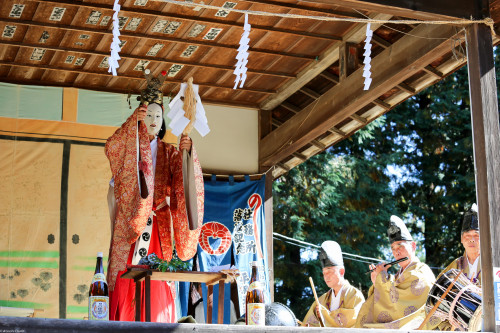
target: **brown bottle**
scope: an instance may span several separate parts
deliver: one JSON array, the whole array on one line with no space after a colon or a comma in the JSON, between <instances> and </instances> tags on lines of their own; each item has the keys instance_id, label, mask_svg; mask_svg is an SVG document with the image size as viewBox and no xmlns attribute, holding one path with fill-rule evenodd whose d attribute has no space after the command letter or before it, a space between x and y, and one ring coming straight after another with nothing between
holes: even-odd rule
<instances>
[{"instance_id":1,"label":"brown bottle","mask_svg":"<svg viewBox=\"0 0 500 333\"><path fill-rule=\"evenodd\" d=\"M98 252L96 266L94 276L90 287L89 294L89 320L109 320L109 302L108 287L104 273L103 264L103 256L102 252Z\"/></svg>"},{"instance_id":2,"label":"brown bottle","mask_svg":"<svg viewBox=\"0 0 500 333\"><path fill-rule=\"evenodd\" d=\"M258 269L258 262L254 261L252 264L252 273L249 285L246 296L246 325L252 325L265 326L265 312L264 293L264 289L262 284L259 280Z\"/></svg>"}]
</instances>

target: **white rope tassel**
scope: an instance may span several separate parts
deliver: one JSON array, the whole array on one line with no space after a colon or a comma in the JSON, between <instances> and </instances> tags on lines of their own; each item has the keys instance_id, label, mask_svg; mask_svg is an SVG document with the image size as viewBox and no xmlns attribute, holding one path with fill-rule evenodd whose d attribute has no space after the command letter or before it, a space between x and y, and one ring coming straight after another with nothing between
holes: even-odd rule
<instances>
[{"instance_id":1,"label":"white rope tassel","mask_svg":"<svg viewBox=\"0 0 500 333\"><path fill-rule=\"evenodd\" d=\"M109 67L108 72L112 72L113 76L117 76L116 70L119 66L118 62L121 58L120 59L119 53L121 49L120 46L120 42L121 42L119 38L120 34L119 29L119 23L118 14L120 10L121 6L119 4L119 0L115 0L114 6L113 8L114 12L113 19L113 40L111 44L111 54L108 60Z\"/></svg>"},{"instance_id":2,"label":"white rope tassel","mask_svg":"<svg viewBox=\"0 0 500 333\"><path fill-rule=\"evenodd\" d=\"M372 44L370 43L373 35L373 31L371 29L371 23L367 23L366 36L364 49L365 51L363 55L364 55L364 59L363 63L364 63L363 77L365 78L364 83L364 90L368 90L372 82L371 73L370 68L371 70L371 48Z\"/></svg>"},{"instance_id":3,"label":"white rope tassel","mask_svg":"<svg viewBox=\"0 0 500 333\"><path fill-rule=\"evenodd\" d=\"M238 53L236 57L237 61L235 67L234 74L236 75L234 89L238 87L238 83L240 82L240 86L239 88L243 88L243 86L247 76L246 72L248 71L246 66L248 62L249 36L251 26L248 22L248 14L245 13L244 31L241 38L239 43L240 45L238 49Z\"/></svg>"}]
</instances>

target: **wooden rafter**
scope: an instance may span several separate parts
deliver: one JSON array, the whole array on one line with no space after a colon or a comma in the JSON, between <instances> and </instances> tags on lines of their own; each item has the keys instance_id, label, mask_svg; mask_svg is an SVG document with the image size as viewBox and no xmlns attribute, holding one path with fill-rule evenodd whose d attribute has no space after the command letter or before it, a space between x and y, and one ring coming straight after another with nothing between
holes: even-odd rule
<instances>
[{"instance_id":1,"label":"wooden rafter","mask_svg":"<svg viewBox=\"0 0 500 333\"><path fill-rule=\"evenodd\" d=\"M208 46L212 48L218 48L236 52L239 46L240 45L225 45L214 42L207 42L195 40L189 40L182 38L170 37L157 35L153 35L123 31L120 31L121 36L135 38L142 40L148 40L168 42L189 45ZM34 26L72 31L89 33L112 36L112 31L108 30L104 30L96 28L66 25L41 22L20 20L3 18L4 19L0 19L0 23L4 23L17 25ZM255 48L251 48L248 53L279 56L296 58L314 60L316 56L312 55L292 53L273 51Z\"/></svg>"},{"instance_id":2,"label":"wooden rafter","mask_svg":"<svg viewBox=\"0 0 500 333\"><path fill-rule=\"evenodd\" d=\"M319 8L305 5L300 3L289 4L277 1L267 0L241 0L239 1L260 4L270 5L285 8L298 9L306 11L311 13L328 14L340 17L363 18L364 16L358 13L353 12L349 12L337 10Z\"/></svg>"},{"instance_id":3,"label":"wooden rafter","mask_svg":"<svg viewBox=\"0 0 500 333\"><path fill-rule=\"evenodd\" d=\"M381 12L397 16L419 20L453 20L457 18L470 18L475 9L474 1L468 0L415 0L411 1L393 0L308 0L308 2L313 2L340 6L357 10L364 10L372 12Z\"/></svg>"},{"instance_id":4,"label":"wooden rafter","mask_svg":"<svg viewBox=\"0 0 500 333\"><path fill-rule=\"evenodd\" d=\"M36 68L51 71L59 71L77 73L81 73L93 75L100 76L112 77L112 74L105 71L93 71L89 70L72 68L62 67L58 67L51 65L47 65L28 63L12 62L0 60L0 65L10 66L15 67ZM233 90L233 86L223 86L219 84L203 83L196 83L199 85L205 87L213 87L225 89L229 89ZM249 88L240 88L243 90L252 92L256 93L267 94L271 94L275 91L270 90ZM118 78L123 79L128 79L144 81L144 78L139 76L137 77L123 74ZM182 83L184 80L174 79L169 78L164 81L167 83Z\"/></svg>"},{"instance_id":5,"label":"wooden rafter","mask_svg":"<svg viewBox=\"0 0 500 333\"><path fill-rule=\"evenodd\" d=\"M335 86L313 103L295 115L284 124L261 140L260 165L264 166L271 165L281 161L343 120L347 117L351 117L356 111L372 102L396 85L415 74L437 58L449 51L449 38L455 34L454 28L449 26L438 26L422 25L411 31L411 35L422 36L432 36L436 39L423 39L406 35L390 47L372 59L372 67L378 70L373 72L373 81L370 90L364 92L362 82L362 67L346 79L342 85Z\"/></svg>"},{"instance_id":6,"label":"wooden rafter","mask_svg":"<svg viewBox=\"0 0 500 333\"><path fill-rule=\"evenodd\" d=\"M172 61L166 61L164 57L140 56L131 54L127 54L120 52L120 59L148 60L155 61L164 64L179 64L196 67L205 68L213 68L233 72L234 70L234 66L227 66L203 63L199 62L178 60ZM12 46L26 48L42 48L48 50L63 52L68 52L98 56L109 57L110 53L108 52L93 51L86 49L71 48L67 47L53 46L39 43L35 44L16 42L12 42L0 40L0 45ZM294 78L295 75L287 73L267 71L263 71L248 69L246 72L254 74L273 76L289 78Z\"/></svg>"},{"instance_id":7,"label":"wooden rafter","mask_svg":"<svg viewBox=\"0 0 500 333\"><path fill-rule=\"evenodd\" d=\"M209 18L192 15L184 15L172 13L166 13L134 7L128 7L122 6L120 12L124 14L138 14L151 17L153 20L157 18L170 20L175 19L208 24L214 24L221 27L230 28L234 27L243 28L244 23L233 22L215 18ZM340 36L326 35L304 31L292 30L269 26L265 26L252 24L252 29L264 31L269 31L298 36L306 36L311 38L327 40L341 40ZM82 2L71 0L60 0L56 1L50 0L29 0L31 1L45 3L51 3L58 5L78 6L78 7L113 11L113 5L108 5L91 2Z\"/></svg>"},{"instance_id":8,"label":"wooden rafter","mask_svg":"<svg viewBox=\"0 0 500 333\"><path fill-rule=\"evenodd\" d=\"M339 59L339 48L342 44L338 42L321 55L318 61L313 62L307 66L298 74L296 79L290 80L280 87L275 95L269 97L260 104L260 108L266 110L272 110L293 94L299 90L314 78L324 71ZM353 28L344 36L343 40L347 42L360 43L365 37L366 24L358 24ZM376 14L369 17L374 19L387 20L391 18L391 16L386 14ZM373 24L371 29L376 30L380 25L378 24Z\"/></svg>"}]
</instances>

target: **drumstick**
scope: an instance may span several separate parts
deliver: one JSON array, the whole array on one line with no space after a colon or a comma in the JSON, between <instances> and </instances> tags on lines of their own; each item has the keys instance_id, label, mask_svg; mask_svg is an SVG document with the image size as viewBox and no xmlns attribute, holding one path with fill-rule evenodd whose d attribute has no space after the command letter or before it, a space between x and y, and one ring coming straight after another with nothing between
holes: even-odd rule
<instances>
[{"instance_id":1,"label":"drumstick","mask_svg":"<svg viewBox=\"0 0 500 333\"><path fill-rule=\"evenodd\" d=\"M319 300L317 296L315 288L312 277L309 277L310 282L315 299L316 302L319 307L320 305ZM319 322L321 327L325 327L324 320L321 310L320 308L319 313L319 317L320 315Z\"/></svg>"},{"instance_id":2,"label":"drumstick","mask_svg":"<svg viewBox=\"0 0 500 333\"><path fill-rule=\"evenodd\" d=\"M454 279L446 290L442 295L438 301L434 306L429 312L422 323L417 329L417 330L421 330L430 319L433 314L434 314L438 307L447 295L454 285L455 283L463 272L463 268L460 272Z\"/></svg>"},{"instance_id":3,"label":"drumstick","mask_svg":"<svg viewBox=\"0 0 500 333\"><path fill-rule=\"evenodd\" d=\"M404 258L399 259L395 261L384 264L384 267L391 266L399 263L408 259L408 257L404 257ZM373 269L366 272L366 273L370 273L374 271L376 268Z\"/></svg>"}]
</instances>

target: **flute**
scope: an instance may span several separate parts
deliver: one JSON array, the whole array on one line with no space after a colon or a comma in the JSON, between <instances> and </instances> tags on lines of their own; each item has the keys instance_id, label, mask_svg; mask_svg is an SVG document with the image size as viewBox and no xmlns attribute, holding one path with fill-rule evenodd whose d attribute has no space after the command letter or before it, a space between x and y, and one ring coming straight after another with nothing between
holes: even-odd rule
<instances>
[{"instance_id":1,"label":"flute","mask_svg":"<svg viewBox=\"0 0 500 333\"><path fill-rule=\"evenodd\" d=\"M408 259L408 257L404 257L395 261L384 264L384 267L389 267L393 265L397 264ZM375 268L366 272L367 274L372 272L376 269Z\"/></svg>"}]
</instances>

